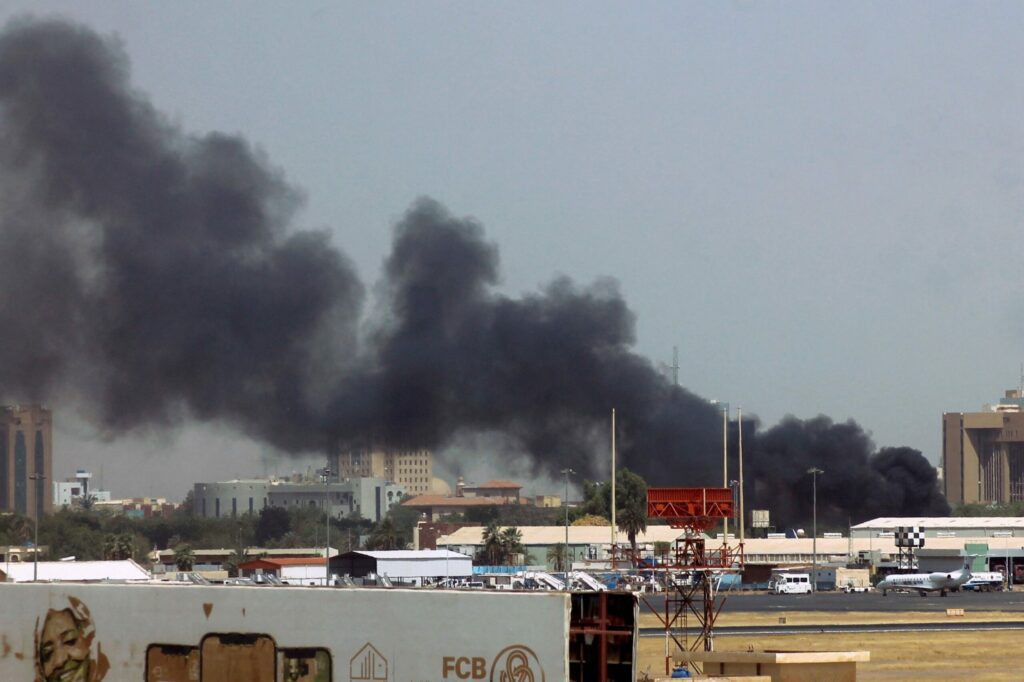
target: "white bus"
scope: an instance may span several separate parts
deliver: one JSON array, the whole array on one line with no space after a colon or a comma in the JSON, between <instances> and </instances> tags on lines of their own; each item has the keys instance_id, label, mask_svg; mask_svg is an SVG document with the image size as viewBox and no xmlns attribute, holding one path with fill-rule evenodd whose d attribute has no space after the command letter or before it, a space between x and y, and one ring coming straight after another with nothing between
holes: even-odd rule
<instances>
[{"instance_id":1,"label":"white bus","mask_svg":"<svg viewBox=\"0 0 1024 682\"><path fill-rule=\"evenodd\" d=\"M779 573L774 575L769 584L770 591L775 594L808 594L812 592L810 577L809 573Z\"/></svg>"}]
</instances>

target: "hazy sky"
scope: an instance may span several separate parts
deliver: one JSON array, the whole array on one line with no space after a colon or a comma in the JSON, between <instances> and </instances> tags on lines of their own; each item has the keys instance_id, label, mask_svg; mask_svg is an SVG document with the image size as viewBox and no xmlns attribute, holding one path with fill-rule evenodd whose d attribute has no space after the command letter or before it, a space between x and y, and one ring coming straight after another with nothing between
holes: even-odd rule
<instances>
[{"instance_id":1,"label":"hazy sky","mask_svg":"<svg viewBox=\"0 0 1024 682\"><path fill-rule=\"evenodd\" d=\"M0 0L0 21L27 11L70 17L120 39L131 59L135 86L185 130L238 132L258 146L307 196L296 227L327 227L372 283L388 250L392 226L416 197L426 194L481 222L501 250L504 290L511 294L533 291L559 273L584 283L605 275L616 277L638 319L638 353L667 364L679 346L681 383L704 397L726 400L771 424L787 413L858 420L880 445L911 445L936 462L941 454L940 413L976 409L1019 382L1024 309L1017 291L1024 263L1018 233L1024 201L1024 5L1017 3L559 3L386 2L380 3L68 2ZM192 481L291 469L294 465L233 434L198 428L105 444L69 413L57 412L56 467L59 476L85 465L118 493L181 497Z\"/></svg>"}]
</instances>

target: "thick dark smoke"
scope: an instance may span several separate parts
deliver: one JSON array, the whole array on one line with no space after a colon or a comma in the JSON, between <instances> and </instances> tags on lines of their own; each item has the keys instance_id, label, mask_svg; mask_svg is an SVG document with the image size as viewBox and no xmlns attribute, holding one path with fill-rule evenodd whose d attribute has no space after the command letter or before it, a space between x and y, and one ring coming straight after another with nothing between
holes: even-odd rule
<instances>
[{"instance_id":1,"label":"thick dark smoke","mask_svg":"<svg viewBox=\"0 0 1024 682\"><path fill-rule=\"evenodd\" d=\"M774 524L781 528L807 522L812 516L813 497L811 467L824 471L817 478L818 519L824 526L841 527L877 516L920 516L949 514L949 506L938 490L936 472L919 451L905 447L876 450L868 434L855 422L835 423L827 417L820 416L808 420L786 417L777 425L753 438L751 448L745 451L745 464L753 476L754 484L746 486L748 508L770 508ZM754 431L756 423L744 423L745 431Z\"/></svg>"},{"instance_id":2,"label":"thick dark smoke","mask_svg":"<svg viewBox=\"0 0 1024 682\"><path fill-rule=\"evenodd\" d=\"M73 399L112 437L129 430L196 420L224 422L289 453L353 447L440 447L461 433L494 432L531 458L537 471L553 474L567 465L592 478L602 474L611 408L618 408L622 460L657 485L720 484L720 413L705 400L667 382L648 362L634 353L634 318L612 280L581 286L558 278L536 294L515 299L498 294L498 252L473 220L456 218L431 199L417 200L396 228L393 249L385 264L374 315L363 314L364 290L347 258L322 234L289 227L301 197L259 153L237 135L191 135L174 126L129 85L128 60L117 44L69 22L24 19L8 24L0 35L0 283L1 397L50 401ZM755 493L786 517L801 518L807 510L800 471L811 461L828 470L830 510L859 517L892 509L911 514L940 508L933 472L919 452L899 448L870 455L873 446L858 426L788 420L749 442L761 461L753 465Z\"/></svg>"}]
</instances>

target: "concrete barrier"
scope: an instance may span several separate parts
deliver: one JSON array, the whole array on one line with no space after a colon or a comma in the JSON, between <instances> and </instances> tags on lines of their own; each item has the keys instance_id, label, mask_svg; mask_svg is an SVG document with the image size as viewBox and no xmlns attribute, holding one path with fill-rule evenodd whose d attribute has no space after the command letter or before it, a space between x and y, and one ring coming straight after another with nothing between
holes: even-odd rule
<instances>
[{"instance_id":1,"label":"concrete barrier","mask_svg":"<svg viewBox=\"0 0 1024 682\"><path fill-rule=\"evenodd\" d=\"M825 679L831 682L856 682L856 663L870 661L870 653L866 651L840 652L800 652L778 651L746 652L724 651L710 652L697 651L681 653L676 660L685 664L696 662L702 667L704 674L709 676L742 677L745 681L754 676L765 676L774 682L818 682Z\"/></svg>"}]
</instances>

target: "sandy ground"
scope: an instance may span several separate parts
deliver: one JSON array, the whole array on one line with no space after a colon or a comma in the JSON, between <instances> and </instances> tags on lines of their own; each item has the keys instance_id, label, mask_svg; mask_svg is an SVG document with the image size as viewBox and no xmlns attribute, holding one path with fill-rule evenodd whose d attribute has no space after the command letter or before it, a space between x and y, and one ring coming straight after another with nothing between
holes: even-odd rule
<instances>
[{"instance_id":1,"label":"sandy ground","mask_svg":"<svg viewBox=\"0 0 1024 682\"><path fill-rule=\"evenodd\" d=\"M809 651L870 651L871 662L859 665L858 680L983 680L995 682L1024 679L1024 647L1020 646L1022 634L1018 631L980 631L975 632L895 633L833 634L717 637L716 650L758 650L773 649ZM887 613L839 613L833 614L792 612L785 615L789 624L892 623L932 622L954 620L943 613L915 612ZM640 639L638 673L663 674L665 642L657 636ZM736 614L734 619L723 614L719 624L742 625L762 625L778 621L779 614ZM1022 620L1020 613L979 612L954 619L958 622L974 620ZM644 614L643 624L654 624L654 615Z\"/></svg>"},{"instance_id":2,"label":"sandy ground","mask_svg":"<svg viewBox=\"0 0 1024 682\"><path fill-rule=\"evenodd\" d=\"M850 611L838 612L805 612L797 611L764 613L756 612L731 612L723 611L716 622L717 626L764 626L779 625L780 618L785 618L787 625L883 624L902 623L969 622L1003 621L1024 622L1024 614L1017 612L991 611L972 611L966 610L964 616L947 616L944 609L931 611L867 612ZM641 610L640 619L640 627L662 627L660 620L654 614ZM696 627L696 620L691 616L689 623Z\"/></svg>"}]
</instances>

